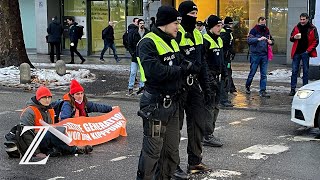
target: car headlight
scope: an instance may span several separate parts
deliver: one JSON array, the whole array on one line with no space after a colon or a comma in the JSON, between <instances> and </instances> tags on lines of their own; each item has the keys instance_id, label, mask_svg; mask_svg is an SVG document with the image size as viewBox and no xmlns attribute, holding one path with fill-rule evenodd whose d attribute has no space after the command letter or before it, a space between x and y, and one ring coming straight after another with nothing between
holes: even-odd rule
<instances>
[{"instance_id":1,"label":"car headlight","mask_svg":"<svg viewBox=\"0 0 320 180\"><path fill-rule=\"evenodd\" d=\"M314 91L312 90L298 90L297 95L300 99L305 99L311 96Z\"/></svg>"}]
</instances>

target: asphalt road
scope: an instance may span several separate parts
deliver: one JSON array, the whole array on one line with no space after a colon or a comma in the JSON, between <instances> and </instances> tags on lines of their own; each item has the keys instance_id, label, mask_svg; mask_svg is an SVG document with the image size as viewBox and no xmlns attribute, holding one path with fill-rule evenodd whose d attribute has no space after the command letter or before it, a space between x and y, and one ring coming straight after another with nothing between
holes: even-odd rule
<instances>
[{"instance_id":1,"label":"asphalt road","mask_svg":"<svg viewBox=\"0 0 320 180\"><path fill-rule=\"evenodd\" d=\"M218 179L319 179L320 153L320 149L319 142L314 138L319 130L302 128L291 122L288 114L265 113L257 111L245 111L232 109L234 110L221 110L216 127L216 136L220 138L224 143L223 148L218 148L204 147L203 156L203 162L212 168L213 172L206 174L192 176L192 179L202 180ZM94 147L93 153L89 155L67 156L55 158L50 157L46 165L19 165L19 159L9 159L4 149L4 145L0 145L0 179L103 179L110 180L135 179L138 160L141 148L142 138L142 121L136 114L138 107L138 101L127 101L104 98L90 98L90 100L101 103L106 103L113 106L118 105L127 120L127 137L120 137L107 143ZM30 92L24 92L19 89L0 89L0 142L4 141L4 136L12 126L19 122L20 111L24 106L25 102L34 94ZM181 162L182 168L186 170L187 166L186 146L187 144L187 135L185 127L182 131L182 138L180 146Z\"/></svg>"}]
</instances>

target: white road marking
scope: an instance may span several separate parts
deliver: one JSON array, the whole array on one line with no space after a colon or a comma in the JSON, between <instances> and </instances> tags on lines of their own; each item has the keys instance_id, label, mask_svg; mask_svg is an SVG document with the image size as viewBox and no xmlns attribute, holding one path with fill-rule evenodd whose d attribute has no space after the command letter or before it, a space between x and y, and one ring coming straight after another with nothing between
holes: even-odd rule
<instances>
[{"instance_id":1,"label":"white road marking","mask_svg":"<svg viewBox=\"0 0 320 180\"><path fill-rule=\"evenodd\" d=\"M12 112L10 111L2 111L4 112L0 112L0 116L1 115L7 114Z\"/></svg>"},{"instance_id":2,"label":"white road marking","mask_svg":"<svg viewBox=\"0 0 320 180\"><path fill-rule=\"evenodd\" d=\"M223 170L220 170L210 173L209 174L210 177L221 177L225 178L233 176L237 176L241 175L241 173L236 171Z\"/></svg>"},{"instance_id":3,"label":"white road marking","mask_svg":"<svg viewBox=\"0 0 320 180\"><path fill-rule=\"evenodd\" d=\"M22 110L24 109L19 109L14 111L20 112L24 111Z\"/></svg>"},{"instance_id":4,"label":"white road marking","mask_svg":"<svg viewBox=\"0 0 320 180\"><path fill-rule=\"evenodd\" d=\"M299 142L304 141L320 141L320 139L315 139L315 137L309 137L299 136L295 136L295 138L294 136L292 140L295 141Z\"/></svg>"},{"instance_id":5,"label":"white road marking","mask_svg":"<svg viewBox=\"0 0 320 180\"><path fill-rule=\"evenodd\" d=\"M53 178L52 178L46 180L51 180L64 179L65 177L58 176Z\"/></svg>"},{"instance_id":6,"label":"white road marking","mask_svg":"<svg viewBox=\"0 0 320 180\"><path fill-rule=\"evenodd\" d=\"M243 123L241 122L245 122L256 119L256 117L250 117L242 119L239 121L234 121L228 124L233 125L237 125Z\"/></svg>"},{"instance_id":7,"label":"white road marking","mask_svg":"<svg viewBox=\"0 0 320 180\"><path fill-rule=\"evenodd\" d=\"M275 154L283 153L282 152L289 150L289 147L281 145L264 145L258 144L242 150L238 152L241 153L253 153L253 154L246 157L249 159L264 159L264 160L268 158L267 154L268 155Z\"/></svg>"},{"instance_id":8,"label":"white road marking","mask_svg":"<svg viewBox=\"0 0 320 180\"><path fill-rule=\"evenodd\" d=\"M235 121L228 124L233 125L241 124L241 121Z\"/></svg>"},{"instance_id":9,"label":"white road marking","mask_svg":"<svg viewBox=\"0 0 320 180\"><path fill-rule=\"evenodd\" d=\"M248 121L256 119L256 117L251 117L243 119L240 121Z\"/></svg>"},{"instance_id":10,"label":"white road marking","mask_svg":"<svg viewBox=\"0 0 320 180\"><path fill-rule=\"evenodd\" d=\"M71 171L74 172L81 172L85 170L83 169L78 169L80 170Z\"/></svg>"},{"instance_id":11,"label":"white road marking","mask_svg":"<svg viewBox=\"0 0 320 180\"><path fill-rule=\"evenodd\" d=\"M128 158L125 156L122 156L109 160L113 162L122 160Z\"/></svg>"}]
</instances>

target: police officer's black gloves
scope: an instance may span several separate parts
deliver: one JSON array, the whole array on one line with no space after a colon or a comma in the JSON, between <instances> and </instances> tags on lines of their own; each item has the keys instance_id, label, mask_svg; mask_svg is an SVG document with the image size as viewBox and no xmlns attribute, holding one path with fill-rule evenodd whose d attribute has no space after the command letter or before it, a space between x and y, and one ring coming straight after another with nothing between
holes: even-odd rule
<instances>
[{"instance_id":1,"label":"police officer's black gloves","mask_svg":"<svg viewBox=\"0 0 320 180\"><path fill-rule=\"evenodd\" d=\"M183 60L181 64L180 65L181 70L183 74L188 74L191 72L189 72L191 68L193 63L192 62L187 60Z\"/></svg>"}]
</instances>

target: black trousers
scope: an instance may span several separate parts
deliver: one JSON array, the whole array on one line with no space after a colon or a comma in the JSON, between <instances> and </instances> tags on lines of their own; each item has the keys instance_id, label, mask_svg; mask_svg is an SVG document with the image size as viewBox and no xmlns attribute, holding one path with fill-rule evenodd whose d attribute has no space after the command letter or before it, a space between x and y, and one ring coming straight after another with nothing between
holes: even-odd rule
<instances>
[{"instance_id":1,"label":"black trousers","mask_svg":"<svg viewBox=\"0 0 320 180\"><path fill-rule=\"evenodd\" d=\"M60 48L60 42L56 42L54 43L49 43L50 45L50 60L53 64L54 62L54 47L56 50L56 54L57 60L60 60L60 53L61 55Z\"/></svg>"},{"instance_id":2,"label":"black trousers","mask_svg":"<svg viewBox=\"0 0 320 180\"><path fill-rule=\"evenodd\" d=\"M162 104L161 100L158 95L152 95L145 91L140 100L140 109L146 114L150 113L149 119L143 118L143 141L142 148L139 160L137 176L136 180L169 180L174 172L178 164L179 160L179 116L178 111L179 107L177 101L178 100L172 101L170 108L164 108ZM161 136L157 137L151 137L152 125L153 119L157 119L161 121L162 125L161 130Z\"/></svg>"},{"instance_id":3,"label":"black trousers","mask_svg":"<svg viewBox=\"0 0 320 180\"><path fill-rule=\"evenodd\" d=\"M206 119L210 117L206 115L206 112L204 100L204 96L200 88L198 81L194 81L193 85L187 86L186 90L182 95L180 99L179 120L180 118L180 130L182 129L184 118L184 111L186 115L187 130L188 138L187 152L188 156L188 165L196 165L201 163L202 159L202 144L201 142L203 137L203 133L205 132Z\"/></svg>"},{"instance_id":4,"label":"black trousers","mask_svg":"<svg viewBox=\"0 0 320 180\"><path fill-rule=\"evenodd\" d=\"M221 93L221 82L219 76L213 76L215 81L218 83L214 84L211 84L211 89L213 92L212 97L213 95L211 103L207 104L206 105L206 112L205 114L210 118L207 118L206 127L204 135L208 135L213 134L215 128L215 124L219 113L219 105Z\"/></svg>"},{"instance_id":5,"label":"black trousers","mask_svg":"<svg viewBox=\"0 0 320 180\"><path fill-rule=\"evenodd\" d=\"M81 60L85 60L84 59L81 54L77 51L77 47L78 43L77 41L72 43L74 43L74 46L72 46L70 45L71 58L71 62L74 62L74 53L76 53Z\"/></svg>"}]
</instances>

